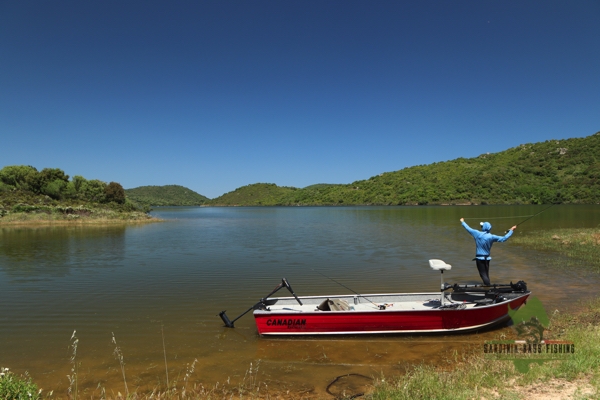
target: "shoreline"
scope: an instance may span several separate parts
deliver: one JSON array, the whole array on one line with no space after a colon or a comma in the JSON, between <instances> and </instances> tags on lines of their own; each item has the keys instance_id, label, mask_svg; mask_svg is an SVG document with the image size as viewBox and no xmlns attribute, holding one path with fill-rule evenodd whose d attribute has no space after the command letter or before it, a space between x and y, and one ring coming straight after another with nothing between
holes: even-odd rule
<instances>
[{"instance_id":1,"label":"shoreline","mask_svg":"<svg viewBox=\"0 0 600 400\"><path fill-rule=\"evenodd\" d=\"M108 218L104 217L92 218L88 217L68 218L58 218L54 219L50 218L33 218L4 220L4 218L0 218L0 228L5 227L15 227L19 226L28 227L59 226L83 226L106 225L116 225L120 224L125 225L134 225L161 222L165 221L164 220L154 217L147 216L146 218L135 217L131 218Z\"/></svg>"}]
</instances>

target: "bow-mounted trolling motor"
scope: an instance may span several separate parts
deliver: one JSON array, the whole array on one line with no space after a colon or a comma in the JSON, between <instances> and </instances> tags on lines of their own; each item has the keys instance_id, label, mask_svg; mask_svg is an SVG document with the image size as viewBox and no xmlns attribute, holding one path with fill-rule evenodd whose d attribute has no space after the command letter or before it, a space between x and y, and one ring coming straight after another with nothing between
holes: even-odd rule
<instances>
[{"instance_id":1,"label":"bow-mounted trolling motor","mask_svg":"<svg viewBox=\"0 0 600 400\"><path fill-rule=\"evenodd\" d=\"M270 293L266 296L262 298L254 305L237 317L232 321L228 318L226 314L226 310L220 312L219 315L223 321L226 327L234 328L234 322L250 311L257 309L266 309L269 304L268 298L281 289L285 287L294 297L299 304L303 305L302 303L295 293L286 279L287 278L282 278L281 283Z\"/></svg>"},{"instance_id":2,"label":"bow-mounted trolling motor","mask_svg":"<svg viewBox=\"0 0 600 400\"><path fill-rule=\"evenodd\" d=\"M452 289L455 292L488 292L509 293L513 292L518 293L524 293L528 291L526 282L521 280L516 283L511 282L508 284L493 284L489 285L475 284L452 284L454 285L446 284L444 286L444 290Z\"/></svg>"}]
</instances>

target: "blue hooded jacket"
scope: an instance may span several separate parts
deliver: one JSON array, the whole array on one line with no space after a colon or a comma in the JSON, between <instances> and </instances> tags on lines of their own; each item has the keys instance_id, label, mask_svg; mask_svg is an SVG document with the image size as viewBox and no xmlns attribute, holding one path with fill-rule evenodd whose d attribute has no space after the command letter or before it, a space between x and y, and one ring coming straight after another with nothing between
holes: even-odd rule
<instances>
[{"instance_id":1,"label":"blue hooded jacket","mask_svg":"<svg viewBox=\"0 0 600 400\"><path fill-rule=\"evenodd\" d=\"M461 223L464 228L472 235L475 240L476 246L476 258L482 260L486 259L491 260L490 253L493 242L505 242L513 233L512 229L504 236L499 236L491 234L490 231L492 227L489 222L484 222L482 225L482 232L471 228L463 221Z\"/></svg>"}]
</instances>

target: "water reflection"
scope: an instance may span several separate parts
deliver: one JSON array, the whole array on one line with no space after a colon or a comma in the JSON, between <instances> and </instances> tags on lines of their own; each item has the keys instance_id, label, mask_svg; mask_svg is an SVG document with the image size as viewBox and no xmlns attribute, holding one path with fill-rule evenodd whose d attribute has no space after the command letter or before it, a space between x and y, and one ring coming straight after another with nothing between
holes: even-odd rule
<instances>
[{"instance_id":1,"label":"water reflection","mask_svg":"<svg viewBox=\"0 0 600 400\"><path fill-rule=\"evenodd\" d=\"M92 268L113 267L119 265L125 251L125 226L47 226L43 227L28 227L0 228L0 267L10 278L27 279L35 279L43 277L63 277L69 274L73 268Z\"/></svg>"}]
</instances>

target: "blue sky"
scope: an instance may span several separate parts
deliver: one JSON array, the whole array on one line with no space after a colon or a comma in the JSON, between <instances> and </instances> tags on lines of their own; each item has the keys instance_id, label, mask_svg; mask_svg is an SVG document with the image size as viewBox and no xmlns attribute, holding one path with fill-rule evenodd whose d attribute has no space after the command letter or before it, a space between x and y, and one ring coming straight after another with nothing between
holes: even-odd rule
<instances>
[{"instance_id":1,"label":"blue sky","mask_svg":"<svg viewBox=\"0 0 600 400\"><path fill-rule=\"evenodd\" d=\"M70 175L121 183L126 188L148 185L180 184L212 199L244 185L260 182L299 187L320 183L347 183L406 167L500 151L525 143L588 136L600 130L600 2L593 0L574 1L306 1L24 1L0 1L0 167L8 165L61 168Z\"/></svg>"}]
</instances>

